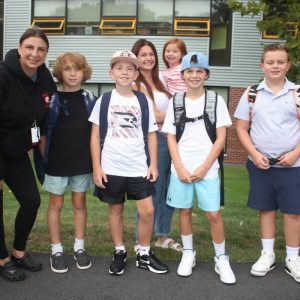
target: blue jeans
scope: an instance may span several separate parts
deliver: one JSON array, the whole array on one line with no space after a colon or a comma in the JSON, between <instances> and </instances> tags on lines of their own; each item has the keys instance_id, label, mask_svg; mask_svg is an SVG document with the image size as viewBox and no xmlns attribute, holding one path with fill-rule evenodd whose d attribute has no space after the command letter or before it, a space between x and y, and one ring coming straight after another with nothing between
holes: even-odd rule
<instances>
[{"instance_id":1,"label":"blue jeans","mask_svg":"<svg viewBox=\"0 0 300 300\"><path fill-rule=\"evenodd\" d=\"M162 133L157 133L158 149L158 168L159 176L156 182L154 187L155 191L153 198L154 208L154 230L156 236L169 236L171 228L172 219L174 208L167 205L166 202L166 197L170 179L170 170L171 160L170 155L168 150L167 141L166 137L161 134ZM138 215L136 211L136 239L138 242L138 232L137 228L138 224Z\"/></svg>"}]
</instances>

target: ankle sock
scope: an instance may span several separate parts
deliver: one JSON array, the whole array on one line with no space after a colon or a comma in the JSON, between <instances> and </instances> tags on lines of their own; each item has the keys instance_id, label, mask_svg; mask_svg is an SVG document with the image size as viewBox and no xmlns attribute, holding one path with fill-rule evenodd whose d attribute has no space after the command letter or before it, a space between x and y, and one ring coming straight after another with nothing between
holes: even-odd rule
<instances>
[{"instance_id":1,"label":"ankle sock","mask_svg":"<svg viewBox=\"0 0 300 300\"><path fill-rule=\"evenodd\" d=\"M126 252L125 247L126 246L122 245L120 246L115 246L115 251L122 251Z\"/></svg>"},{"instance_id":2,"label":"ankle sock","mask_svg":"<svg viewBox=\"0 0 300 300\"><path fill-rule=\"evenodd\" d=\"M151 246L141 246L140 244L140 247L139 252L140 256L147 255L149 255L150 247Z\"/></svg>"},{"instance_id":3,"label":"ankle sock","mask_svg":"<svg viewBox=\"0 0 300 300\"><path fill-rule=\"evenodd\" d=\"M213 241L213 244L215 252L216 257L218 257L225 254L225 239L222 243L218 244Z\"/></svg>"},{"instance_id":4,"label":"ankle sock","mask_svg":"<svg viewBox=\"0 0 300 300\"><path fill-rule=\"evenodd\" d=\"M51 244L52 251L52 255L56 255L54 254L61 252L59 253L63 253L63 247L61 243L56 243L58 244Z\"/></svg>"},{"instance_id":5,"label":"ankle sock","mask_svg":"<svg viewBox=\"0 0 300 300\"><path fill-rule=\"evenodd\" d=\"M269 253L274 253L274 247L275 239L273 238L271 239L261 239L262 247L263 250Z\"/></svg>"},{"instance_id":6,"label":"ankle sock","mask_svg":"<svg viewBox=\"0 0 300 300\"><path fill-rule=\"evenodd\" d=\"M181 235L181 239L183 244L183 248L184 250L188 250L193 251L193 234L188 234L190 235Z\"/></svg>"},{"instance_id":7,"label":"ankle sock","mask_svg":"<svg viewBox=\"0 0 300 300\"><path fill-rule=\"evenodd\" d=\"M79 250L84 250L84 239L79 239L75 238L74 245L74 252L77 252Z\"/></svg>"}]
</instances>

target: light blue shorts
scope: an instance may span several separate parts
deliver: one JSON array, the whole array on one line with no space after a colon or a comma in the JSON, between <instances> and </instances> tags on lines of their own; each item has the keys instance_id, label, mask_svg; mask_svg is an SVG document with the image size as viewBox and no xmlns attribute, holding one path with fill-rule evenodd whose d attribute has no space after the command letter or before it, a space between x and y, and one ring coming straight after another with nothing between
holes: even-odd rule
<instances>
[{"instance_id":1,"label":"light blue shorts","mask_svg":"<svg viewBox=\"0 0 300 300\"><path fill-rule=\"evenodd\" d=\"M220 207L220 181L219 177L206 179L191 183L184 183L180 181L178 177L171 173L171 177L167 195L167 204L172 207L179 208L187 209L193 207L194 198L196 193L198 201L198 207L204 211L212 212L215 211L219 211Z\"/></svg>"},{"instance_id":2,"label":"light blue shorts","mask_svg":"<svg viewBox=\"0 0 300 300\"><path fill-rule=\"evenodd\" d=\"M85 192L89 189L88 188L92 186L93 181L92 180L92 175L93 174L90 173L81 175L73 176L66 176L62 177L58 176L53 176L45 174L45 178L43 186L43 189L53 194L59 195L63 195L69 186L72 192Z\"/></svg>"}]
</instances>

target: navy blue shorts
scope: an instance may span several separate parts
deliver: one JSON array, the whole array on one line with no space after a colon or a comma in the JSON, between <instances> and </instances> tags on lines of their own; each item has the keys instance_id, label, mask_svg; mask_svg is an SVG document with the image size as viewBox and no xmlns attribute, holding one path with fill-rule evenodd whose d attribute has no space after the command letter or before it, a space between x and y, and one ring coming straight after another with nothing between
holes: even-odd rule
<instances>
[{"instance_id":1,"label":"navy blue shorts","mask_svg":"<svg viewBox=\"0 0 300 300\"><path fill-rule=\"evenodd\" d=\"M106 203L113 204L120 204L125 202L126 196L128 200L141 200L153 195L154 191L154 186L155 182L151 182L145 177L127 177L111 175L107 175L108 182L105 185L105 189L95 186L94 195L98 197L102 201Z\"/></svg>"},{"instance_id":2,"label":"navy blue shorts","mask_svg":"<svg viewBox=\"0 0 300 300\"><path fill-rule=\"evenodd\" d=\"M267 170L258 169L248 158L246 165L249 173L250 185L248 203L248 207L262 211L267 211L280 209L281 213L292 214L300 214L300 167L283 168L273 167Z\"/></svg>"}]
</instances>

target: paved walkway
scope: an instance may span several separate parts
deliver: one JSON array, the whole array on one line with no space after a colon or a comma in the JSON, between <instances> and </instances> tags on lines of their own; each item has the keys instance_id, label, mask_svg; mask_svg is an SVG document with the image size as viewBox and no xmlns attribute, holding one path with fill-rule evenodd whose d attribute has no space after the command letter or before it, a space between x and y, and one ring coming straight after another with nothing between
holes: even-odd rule
<instances>
[{"instance_id":1,"label":"paved walkway","mask_svg":"<svg viewBox=\"0 0 300 300\"><path fill-rule=\"evenodd\" d=\"M213 262L198 262L191 277L185 278L179 277L176 273L178 261L166 261L171 271L167 274L159 275L135 267L135 259L129 257L124 274L120 276L113 276L108 274L108 267L112 258L106 257L92 257L92 267L88 270L78 270L71 255L67 257L69 261L69 271L64 274L57 274L50 271L49 254L36 254L37 258L43 263L43 271L36 273L26 272L27 278L24 282L10 283L0 277L0 299L7 300L13 299L20 300L24 299L37 300L59 300L63 299L80 300L84 299L116 300L139 299L143 300L154 299L180 299L185 300L194 299L252 299L270 299L274 300L293 299L300 299L300 285L291 277L285 273L283 265L279 263L274 270L262 278L252 277L249 273L251 263L231 263L237 278L237 283L232 286L223 285L214 271Z\"/></svg>"}]
</instances>

